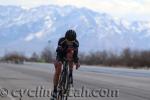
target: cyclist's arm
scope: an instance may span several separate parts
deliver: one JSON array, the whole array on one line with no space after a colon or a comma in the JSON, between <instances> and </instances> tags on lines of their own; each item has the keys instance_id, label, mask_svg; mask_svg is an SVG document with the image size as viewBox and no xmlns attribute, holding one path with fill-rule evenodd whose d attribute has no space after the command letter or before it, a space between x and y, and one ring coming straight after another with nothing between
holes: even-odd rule
<instances>
[{"instance_id":1,"label":"cyclist's arm","mask_svg":"<svg viewBox=\"0 0 150 100\"><path fill-rule=\"evenodd\" d=\"M62 56L63 51L61 50L63 49L62 44L64 40L64 38L60 38L58 42L58 45L56 50L57 54L57 55L60 59Z\"/></svg>"},{"instance_id":2,"label":"cyclist's arm","mask_svg":"<svg viewBox=\"0 0 150 100\"><path fill-rule=\"evenodd\" d=\"M74 44L75 48L74 57L74 62L77 63L79 59L78 54L79 43L77 39L75 42L75 46Z\"/></svg>"}]
</instances>

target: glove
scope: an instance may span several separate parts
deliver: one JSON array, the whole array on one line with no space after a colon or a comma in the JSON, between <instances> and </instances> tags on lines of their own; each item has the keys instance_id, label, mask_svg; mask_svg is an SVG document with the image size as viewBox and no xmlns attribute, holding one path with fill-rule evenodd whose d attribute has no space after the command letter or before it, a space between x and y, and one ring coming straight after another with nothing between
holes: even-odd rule
<instances>
[{"instance_id":1,"label":"glove","mask_svg":"<svg viewBox=\"0 0 150 100\"><path fill-rule=\"evenodd\" d=\"M80 66L80 63L78 61L76 64L75 62L76 68L77 70Z\"/></svg>"}]
</instances>

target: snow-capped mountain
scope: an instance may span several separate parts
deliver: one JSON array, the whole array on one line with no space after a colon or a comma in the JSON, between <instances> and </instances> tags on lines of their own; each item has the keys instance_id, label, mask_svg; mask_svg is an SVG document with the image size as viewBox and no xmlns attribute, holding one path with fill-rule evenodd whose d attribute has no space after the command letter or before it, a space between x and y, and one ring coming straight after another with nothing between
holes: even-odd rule
<instances>
[{"instance_id":1,"label":"snow-capped mountain","mask_svg":"<svg viewBox=\"0 0 150 100\"><path fill-rule=\"evenodd\" d=\"M35 8L29 9L27 10L20 7L10 6L0 6L0 53L2 54L7 49L8 51L11 50L25 51L27 53L35 51L40 51L44 46L48 44L48 40L51 40L51 44L55 48L57 44L58 39L65 34L66 30L70 29L75 29L77 33L80 44L80 51L84 52L102 50L118 51L128 47L132 49L150 49L150 22L144 22L138 21L130 22L123 19L116 19L105 13L100 13L84 8L77 8L73 6L66 6L62 7L51 5L47 6L42 6Z\"/></svg>"}]
</instances>

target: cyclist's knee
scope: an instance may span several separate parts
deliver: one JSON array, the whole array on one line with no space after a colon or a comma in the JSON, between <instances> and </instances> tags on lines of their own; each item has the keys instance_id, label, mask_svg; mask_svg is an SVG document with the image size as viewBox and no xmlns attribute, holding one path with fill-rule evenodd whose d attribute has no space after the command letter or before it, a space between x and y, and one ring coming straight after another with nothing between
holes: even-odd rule
<instances>
[{"instance_id":1,"label":"cyclist's knee","mask_svg":"<svg viewBox=\"0 0 150 100\"><path fill-rule=\"evenodd\" d=\"M54 63L55 67L55 71L58 76L61 72L62 62L61 61L57 61Z\"/></svg>"}]
</instances>

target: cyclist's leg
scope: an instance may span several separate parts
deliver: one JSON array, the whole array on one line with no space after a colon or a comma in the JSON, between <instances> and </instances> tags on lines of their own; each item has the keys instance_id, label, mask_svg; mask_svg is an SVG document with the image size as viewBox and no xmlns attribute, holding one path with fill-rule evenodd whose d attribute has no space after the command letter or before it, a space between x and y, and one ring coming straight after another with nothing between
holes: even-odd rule
<instances>
[{"instance_id":1,"label":"cyclist's leg","mask_svg":"<svg viewBox=\"0 0 150 100\"><path fill-rule=\"evenodd\" d=\"M59 79L59 77L61 73L62 62L57 59L56 60L54 64L55 68L54 78L53 79L54 88L53 86L53 91L51 95L51 100L55 100L57 97L57 87Z\"/></svg>"},{"instance_id":2,"label":"cyclist's leg","mask_svg":"<svg viewBox=\"0 0 150 100\"><path fill-rule=\"evenodd\" d=\"M61 61L57 59L54 64L55 66L54 80L53 81L54 87L54 91L57 92L57 87L59 79L61 73L62 65L62 61Z\"/></svg>"}]
</instances>

